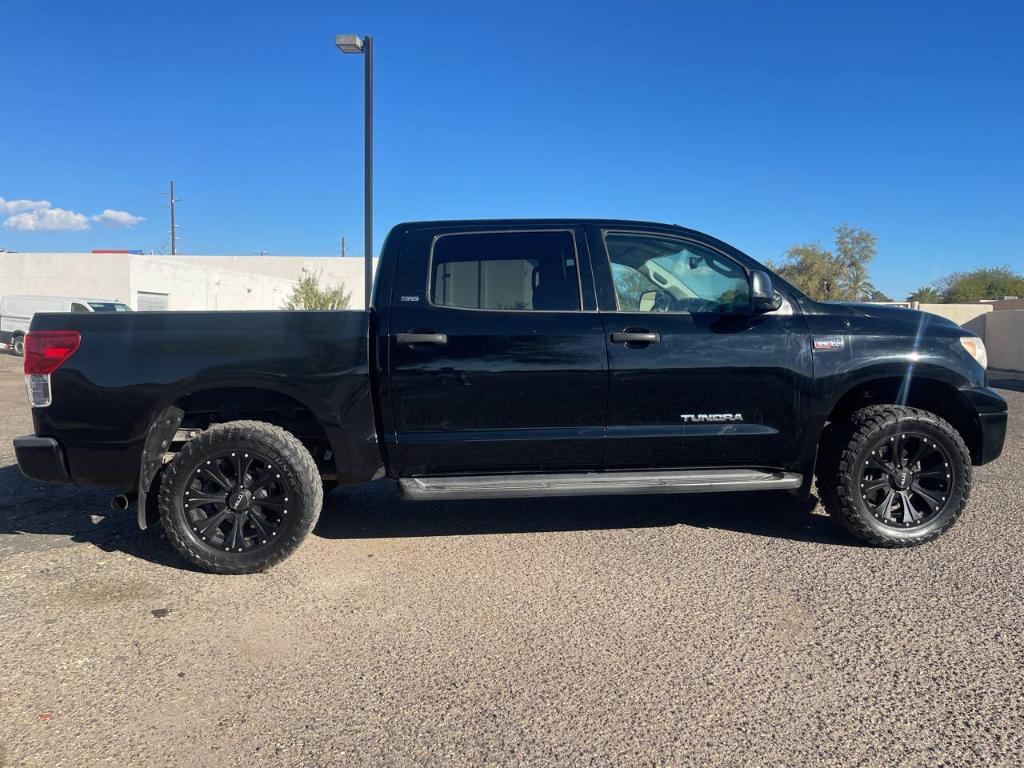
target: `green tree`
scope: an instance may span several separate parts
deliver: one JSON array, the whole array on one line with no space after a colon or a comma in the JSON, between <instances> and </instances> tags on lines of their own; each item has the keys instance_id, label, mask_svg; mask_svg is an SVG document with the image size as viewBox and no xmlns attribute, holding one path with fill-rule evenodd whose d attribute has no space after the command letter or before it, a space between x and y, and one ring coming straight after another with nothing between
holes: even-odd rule
<instances>
[{"instance_id":1,"label":"green tree","mask_svg":"<svg viewBox=\"0 0 1024 768\"><path fill-rule=\"evenodd\" d=\"M784 261L780 264L767 263L770 268L810 297L817 300L837 299L836 293L840 280L840 266L830 251L823 248L817 243L810 243L791 246L784 255Z\"/></svg>"},{"instance_id":2,"label":"green tree","mask_svg":"<svg viewBox=\"0 0 1024 768\"><path fill-rule=\"evenodd\" d=\"M344 309L348 307L351 296L350 292L345 291L343 286L325 287L320 286L321 273L303 275L294 287L291 293L285 301L283 308L289 310L335 310Z\"/></svg>"},{"instance_id":3,"label":"green tree","mask_svg":"<svg viewBox=\"0 0 1024 768\"><path fill-rule=\"evenodd\" d=\"M769 264L770 268L812 298L819 300L850 300L859 301L872 300L876 290L870 279L868 265L875 257L877 250L877 238L872 232L843 224L833 228L836 234L834 253L817 243L795 245L786 250L782 264Z\"/></svg>"},{"instance_id":4,"label":"green tree","mask_svg":"<svg viewBox=\"0 0 1024 768\"><path fill-rule=\"evenodd\" d=\"M839 283L841 297L847 300L860 301L870 300L875 289L868 274L868 265L874 258L877 253L877 237L871 232L844 223L833 228L835 233L835 258L840 266Z\"/></svg>"},{"instance_id":5,"label":"green tree","mask_svg":"<svg viewBox=\"0 0 1024 768\"><path fill-rule=\"evenodd\" d=\"M942 293L933 286L925 286L916 290L907 297L907 301L911 302L930 303L941 303L943 299Z\"/></svg>"},{"instance_id":6,"label":"green tree","mask_svg":"<svg viewBox=\"0 0 1024 768\"><path fill-rule=\"evenodd\" d=\"M972 302L984 299L1000 299L1006 296L1024 296L1024 275L1016 272L1008 266L981 268L968 272L957 272L937 282L936 287L942 294L945 302Z\"/></svg>"},{"instance_id":7,"label":"green tree","mask_svg":"<svg viewBox=\"0 0 1024 768\"><path fill-rule=\"evenodd\" d=\"M871 294L869 300L873 302L890 302L894 300L882 291L874 289Z\"/></svg>"}]
</instances>

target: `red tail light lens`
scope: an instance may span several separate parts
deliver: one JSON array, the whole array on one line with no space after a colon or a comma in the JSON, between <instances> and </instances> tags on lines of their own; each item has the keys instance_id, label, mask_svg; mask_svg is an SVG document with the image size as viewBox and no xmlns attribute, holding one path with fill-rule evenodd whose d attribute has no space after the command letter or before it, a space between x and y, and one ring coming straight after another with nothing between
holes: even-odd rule
<instances>
[{"instance_id":1,"label":"red tail light lens","mask_svg":"<svg viewBox=\"0 0 1024 768\"><path fill-rule=\"evenodd\" d=\"M24 371L25 375L44 374L50 374L68 359L80 346L80 333L76 331L32 331L25 337L24 360Z\"/></svg>"}]
</instances>

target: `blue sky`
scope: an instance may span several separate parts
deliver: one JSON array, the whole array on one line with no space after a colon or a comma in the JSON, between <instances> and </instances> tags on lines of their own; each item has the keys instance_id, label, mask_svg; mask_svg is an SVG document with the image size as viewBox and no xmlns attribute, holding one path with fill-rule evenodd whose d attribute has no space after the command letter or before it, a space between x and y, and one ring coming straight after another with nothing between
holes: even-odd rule
<instances>
[{"instance_id":1,"label":"blue sky","mask_svg":"<svg viewBox=\"0 0 1024 768\"><path fill-rule=\"evenodd\" d=\"M0 215L23 217L0 229L0 247L28 251L163 247L168 241L162 194L173 175L179 197L180 251L188 253L332 254L345 234L349 253L361 254L361 59L335 51L335 32L373 33L376 53L376 245L393 223L407 219L506 216L609 216L670 221L712 233L762 260L777 258L793 242L831 241L831 226L846 221L877 233L880 253L871 271L878 287L897 297L952 271L996 263L1024 269L1024 59L1020 46L1024 3L866 2L467 3L229 2L213 0L166 3L0 0L0 45L5 61L0 131ZM17 201L49 201L49 212L14 206ZM43 222L76 229L24 231Z\"/></svg>"}]
</instances>

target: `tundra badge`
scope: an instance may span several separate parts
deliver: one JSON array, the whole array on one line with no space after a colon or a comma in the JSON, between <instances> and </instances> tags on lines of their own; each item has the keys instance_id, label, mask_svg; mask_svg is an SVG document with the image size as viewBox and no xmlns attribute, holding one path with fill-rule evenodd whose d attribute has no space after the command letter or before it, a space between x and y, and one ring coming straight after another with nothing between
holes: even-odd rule
<instances>
[{"instance_id":1,"label":"tundra badge","mask_svg":"<svg viewBox=\"0 0 1024 768\"><path fill-rule=\"evenodd\" d=\"M720 414L681 414L682 421L686 423L707 423L730 422L743 422L742 414L738 413L722 413Z\"/></svg>"}]
</instances>

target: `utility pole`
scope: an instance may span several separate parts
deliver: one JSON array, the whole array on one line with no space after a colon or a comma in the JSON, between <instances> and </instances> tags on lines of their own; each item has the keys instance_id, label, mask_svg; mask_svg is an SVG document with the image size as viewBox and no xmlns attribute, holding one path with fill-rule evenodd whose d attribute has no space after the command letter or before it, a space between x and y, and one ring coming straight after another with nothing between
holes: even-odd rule
<instances>
[{"instance_id":1,"label":"utility pole","mask_svg":"<svg viewBox=\"0 0 1024 768\"><path fill-rule=\"evenodd\" d=\"M344 258L345 256L345 239L344 235L341 239L341 257Z\"/></svg>"},{"instance_id":2,"label":"utility pole","mask_svg":"<svg viewBox=\"0 0 1024 768\"><path fill-rule=\"evenodd\" d=\"M170 181L170 226L171 248L171 256L176 255L176 243L175 220L175 208L174 187L173 178Z\"/></svg>"},{"instance_id":3,"label":"utility pole","mask_svg":"<svg viewBox=\"0 0 1024 768\"><path fill-rule=\"evenodd\" d=\"M176 255L176 235L175 212L175 204L181 200L174 197L174 183L172 178L170 182L169 207L170 213L170 231L171 255ZM166 195L169 193L161 193Z\"/></svg>"}]
</instances>

